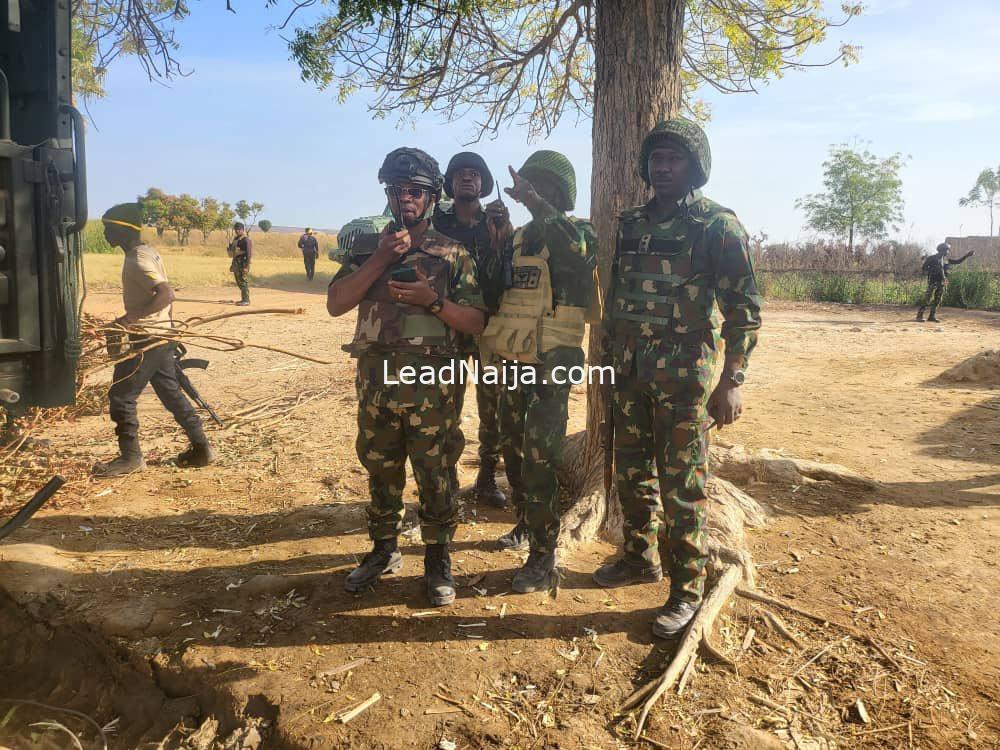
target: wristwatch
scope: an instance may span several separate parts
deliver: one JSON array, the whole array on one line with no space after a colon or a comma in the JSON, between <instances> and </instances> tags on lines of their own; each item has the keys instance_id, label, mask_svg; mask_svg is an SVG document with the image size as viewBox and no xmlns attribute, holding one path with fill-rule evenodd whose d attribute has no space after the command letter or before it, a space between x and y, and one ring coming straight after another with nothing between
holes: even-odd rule
<instances>
[{"instance_id":1,"label":"wristwatch","mask_svg":"<svg viewBox=\"0 0 1000 750\"><path fill-rule=\"evenodd\" d=\"M438 295L432 303L427 306L427 310L431 313L436 315L442 311L444 303L444 300Z\"/></svg>"},{"instance_id":2,"label":"wristwatch","mask_svg":"<svg viewBox=\"0 0 1000 750\"><path fill-rule=\"evenodd\" d=\"M725 373L724 378L728 380L737 386L740 386L744 384L746 378L745 371L739 370L732 373Z\"/></svg>"}]
</instances>

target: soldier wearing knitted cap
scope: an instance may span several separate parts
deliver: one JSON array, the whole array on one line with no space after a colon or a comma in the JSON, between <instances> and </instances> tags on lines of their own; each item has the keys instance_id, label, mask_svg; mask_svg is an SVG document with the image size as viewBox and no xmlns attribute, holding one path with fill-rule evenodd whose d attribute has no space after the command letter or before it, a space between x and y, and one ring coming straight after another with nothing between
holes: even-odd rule
<instances>
[{"instance_id":1,"label":"soldier wearing knitted cap","mask_svg":"<svg viewBox=\"0 0 1000 750\"><path fill-rule=\"evenodd\" d=\"M389 153L378 173L396 221L379 234L377 247L353 244L328 290L327 311L336 317L358 308L354 339L345 349L357 358L358 435L356 445L359 458L369 475L368 531L374 548L346 578L345 590L358 593L374 585L385 572L395 572L403 565L396 541L403 524L407 458L418 486L421 535L425 544L424 577L428 597L434 606L448 605L456 598L448 548L456 527L457 507L448 476L452 458L448 450L456 419L454 379L446 373L465 352L467 337L481 334L484 324L483 302L471 257L462 245L432 229L428 223L440 195L443 180L436 161L419 149L401 148ZM406 373L421 374L417 381Z\"/></svg>"},{"instance_id":2,"label":"soldier wearing knitted cap","mask_svg":"<svg viewBox=\"0 0 1000 750\"><path fill-rule=\"evenodd\" d=\"M494 179L483 158L474 152L460 152L450 159L444 175L444 192L452 201L439 203L434 212L433 225L437 231L463 244L475 262L477 278L489 313L496 312L503 289L502 249L512 232L508 212L502 201L496 199L484 208L480 199L490 197L494 188ZM499 457L499 440L498 407L503 384L486 381L481 378L475 387L479 421L479 451L480 467L474 490L477 500L496 507L506 507L507 499L494 480ZM457 386L457 421L449 450L452 454L453 466L451 479L454 490L458 490L457 465L464 439L461 435L461 415L464 403L465 385L464 381ZM484 363L475 344L471 342L474 356L481 367Z\"/></svg>"},{"instance_id":3,"label":"soldier wearing knitted cap","mask_svg":"<svg viewBox=\"0 0 1000 750\"><path fill-rule=\"evenodd\" d=\"M747 233L733 212L704 197L698 189L707 183L712 166L708 139L698 124L678 117L656 125L642 143L638 174L655 194L649 202L621 213L603 329L605 360L615 371L612 401L616 485L624 516L624 556L594 572L595 581L606 588L662 579L665 567L670 579L670 595L653 624L654 635L670 638L683 631L701 604L707 563L706 522L707 435L710 417L719 428L734 422L743 410L741 387L761 322L759 296L749 255ZM716 307L721 311L725 358L720 380L711 388L719 347ZM658 535L665 516L667 549L658 548Z\"/></svg>"},{"instance_id":4,"label":"soldier wearing knitted cap","mask_svg":"<svg viewBox=\"0 0 1000 750\"><path fill-rule=\"evenodd\" d=\"M100 476L122 476L145 468L138 436L137 398L151 382L157 396L183 429L192 446L178 456L177 463L183 466L205 466L214 461L215 455L206 437L200 417L181 390L177 377L176 344L150 346L155 340L141 333L131 333L128 346L137 354L116 364L109 394L110 416L116 427L120 454L115 459L97 465L93 472ZM155 249L142 243L142 208L137 202L114 205L102 217L105 237L110 245L121 248L125 255L122 272L122 293L125 313L114 322L124 327L141 325L164 328L172 327L171 315L174 292L168 281L163 262Z\"/></svg>"},{"instance_id":5,"label":"soldier wearing knitted cap","mask_svg":"<svg viewBox=\"0 0 1000 750\"><path fill-rule=\"evenodd\" d=\"M582 343L585 330L585 315L594 295L595 235L589 223L567 217L576 197L575 171L567 158L558 152L542 150L531 155L519 171L509 169L514 185L505 192L531 212L532 220L513 234L508 252L513 267L511 287L504 292L497 315L492 316L480 341L483 351L495 351L504 361L508 385L503 392L501 413L501 443L516 512L517 525L498 541L502 549L531 549L526 563L514 576L511 587L520 594L541 590L554 585L557 543L560 530L559 489L556 469L567 426L570 369L584 366Z\"/></svg>"}]
</instances>

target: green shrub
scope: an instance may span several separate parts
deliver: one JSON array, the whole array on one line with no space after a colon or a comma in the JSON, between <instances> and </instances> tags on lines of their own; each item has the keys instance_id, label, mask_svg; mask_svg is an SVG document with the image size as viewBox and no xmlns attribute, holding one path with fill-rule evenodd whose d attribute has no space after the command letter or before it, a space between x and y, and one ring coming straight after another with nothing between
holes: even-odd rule
<instances>
[{"instance_id":1,"label":"green shrub","mask_svg":"<svg viewBox=\"0 0 1000 750\"><path fill-rule=\"evenodd\" d=\"M116 251L106 240L104 236L103 222L94 220L87 223L82 233L82 241L83 251L86 253L110 254Z\"/></svg>"}]
</instances>

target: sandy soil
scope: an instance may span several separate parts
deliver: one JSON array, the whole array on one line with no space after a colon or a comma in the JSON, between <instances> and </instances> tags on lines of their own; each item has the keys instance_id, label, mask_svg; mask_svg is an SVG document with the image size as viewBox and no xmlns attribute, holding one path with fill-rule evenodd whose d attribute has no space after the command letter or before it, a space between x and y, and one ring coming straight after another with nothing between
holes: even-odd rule
<instances>
[{"instance_id":1,"label":"sandy soil","mask_svg":"<svg viewBox=\"0 0 1000 750\"><path fill-rule=\"evenodd\" d=\"M227 335L302 351L335 363L321 366L254 349L213 356L210 371L193 375L204 396L226 417L266 402L258 420L211 432L222 460L205 470L180 470L171 463L183 439L151 393L140 403L148 470L127 480L76 480L27 527L0 547L0 584L36 619L54 627L86 627L171 701L196 697L181 713L195 719L214 712L229 729L245 714L264 718L272 747L431 748L444 738L464 747L630 747L629 722L615 723L613 709L637 683L651 677L670 648L649 635L650 619L667 594L663 584L606 592L591 584L590 572L615 552L599 541L564 558L566 576L559 597L510 594L509 580L521 557L495 550L491 541L511 525L511 514L466 504L453 555L461 592L453 607L431 612L421 591L421 544L404 536L405 568L364 596L346 594L341 580L365 552L366 478L354 455L355 410L352 361L339 349L350 337L354 319L330 320L318 283L316 294L255 290L255 307L305 308L303 315L238 318L212 327ZM646 735L662 747L768 747L748 726L806 748L768 708L746 702L750 691L794 704L792 726L845 747L995 747L999 731L1000 576L1000 389L939 382L939 373L997 342L1000 315L945 310L943 324L915 324L904 310L772 303L747 383L745 418L720 436L737 443L845 465L880 482L873 491L822 484L797 487L755 485L746 489L775 511L770 528L750 534L761 587L822 615L854 623L885 643L900 671L883 664L862 675L847 651L837 658L837 632L786 616L805 640L805 650L740 646L754 613L742 599L721 619L719 641L736 661L738 675L712 665L698 667L684 696L668 696L652 715ZM56 426L43 435L56 458L101 460L114 454L113 426L96 414ZM230 289L211 289L178 306L180 317L229 310ZM103 720L130 721L128 702L86 706ZM334 717L379 691L382 700L345 726ZM108 317L117 312L115 296L96 294L88 299L89 312ZM46 697L26 680L0 687L0 697ZM820 666L825 669L794 699L784 685ZM869 726L853 723L847 706L862 697L872 716ZM467 399L467 460L475 455L475 403ZM573 422L582 427L585 394L573 391ZM475 466L460 467L465 484L473 482Z\"/></svg>"}]
</instances>

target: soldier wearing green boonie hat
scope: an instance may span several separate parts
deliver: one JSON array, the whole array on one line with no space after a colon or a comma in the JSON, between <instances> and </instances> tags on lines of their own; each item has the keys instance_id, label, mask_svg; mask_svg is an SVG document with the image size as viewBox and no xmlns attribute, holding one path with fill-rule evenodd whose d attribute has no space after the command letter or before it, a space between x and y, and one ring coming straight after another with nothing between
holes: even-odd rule
<instances>
[{"instance_id":1,"label":"soldier wearing green boonie hat","mask_svg":"<svg viewBox=\"0 0 1000 750\"><path fill-rule=\"evenodd\" d=\"M494 352L503 358L507 381L500 410L501 444L517 518L516 526L498 541L502 549L531 549L526 563L513 575L512 588L522 594L553 586L559 531L559 487L556 470L568 420L569 369L585 364L582 346L586 314L595 293L596 237L590 224L567 216L576 199L575 171L569 160L559 152L544 150L531 154L519 171L509 170L515 184L505 192L531 212L532 220L513 234L508 251L512 263L511 286L503 294L497 314L492 316L480 341L483 352Z\"/></svg>"},{"instance_id":2,"label":"soldier wearing green boonie hat","mask_svg":"<svg viewBox=\"0 0 1000 750\"><path fill-rule=\"evenodd\" d=\"M206 466L216 459L206 436L201 419L182 391L177 378L176 344L152 346L154 339L135 330L135 326L147 326L153 329L171 328L174 293L169 283L162 260L156 250L142 242L142 206L138 203L123 203L111 207L102 217L105 238L109 244L123 249L122 292L125 313L114 321L121 326L122 340L126 339L125 329L130 328L128 348L137 353L116 363L109 393L109 414L116 427L119 455L110 461L98 464L93 472L100 476L121 476L143 469L145 465L140 446L137 399L150 382L162 404L169 410L190 440L191 446L177 457L177 464L184 466Z\"/></svg>"},{"instance_id":3,"label":"soldier wearing green boonie hat","mask_svg":"<svg viewBox=\"0 0 1000 750\"><path fill-rule=\"evenodd\" d=\"M699 189L707 183L711 172L711 153L707 136L698 124L680 117L658 123L642 141L637 174L654 191L651 201L620 214L612 275L603 324L605 362L615 368L612 398L616 483L624 517L624 556L594 572L595 581L606 588L661 580L665 569L670 578L670 596L654 621L653 633L661 637L673 637L683 631L701 604L706 572L706 523L707 433L712 421L721 428L737 420L742 410L741 384L760 324L760 300L749 255L747 233L733 212L704 197ZM716 307L722 314L721 338L725 343L725 361L718 384L711 389L719 346ZM666 521L669 542L665 551L657 547L662 515Z\"/></svg>"}]
</instances>

